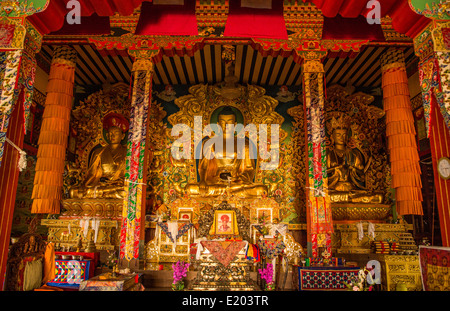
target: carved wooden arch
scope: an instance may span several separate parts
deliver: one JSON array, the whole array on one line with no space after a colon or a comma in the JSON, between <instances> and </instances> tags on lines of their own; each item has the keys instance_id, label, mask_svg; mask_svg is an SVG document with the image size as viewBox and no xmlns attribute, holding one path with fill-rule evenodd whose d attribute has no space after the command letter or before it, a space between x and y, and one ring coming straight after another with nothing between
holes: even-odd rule
<instances>
[{"instance_id":1,"label":"carved wooden arch","mask_svg":"<svg viewBox=\"0 0 450 311\"><path fill-rule=\"evenodd\" d=\"M239 209L232 206L225 201L214 207L213 207L200 218L198 222L199 226L198 233L197 232L198 237L209 237L209 233L210 229L214 222L215 211L220 210L226 210L235 211L236 215L239 233L243 240L250 241L250 222Z\"/></svg>"},{"instance_id":2,"label":"carved wooden arch","mask_svg":"<svg viewBox=\"0 0 450 311\"><path fill-rule=\"evenodd\" d=\"M40 235L36 233L37 218L34 218L30 224L28 233L23 234L16 243L11 246L9 253L6 270L5 287L5 291L21 291L20 287L18 283L18 278L20 270L20 266L25 258L30 257L34 257L36 260L44 258L45 251L47 243Z\"/></svg>"}]
</instances>

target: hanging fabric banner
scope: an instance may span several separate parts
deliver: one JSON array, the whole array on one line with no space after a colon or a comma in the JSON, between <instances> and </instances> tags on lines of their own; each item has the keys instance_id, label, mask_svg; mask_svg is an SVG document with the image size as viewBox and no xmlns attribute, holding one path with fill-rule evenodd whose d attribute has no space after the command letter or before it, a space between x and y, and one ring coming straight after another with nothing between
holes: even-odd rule
<instances>
[{"instance_id":1,"label":"hanging fabric banner","mask_svg":"<svg viewBox=\"0 0 450 311\"><path fill-rule=\"evenodd\" d=\"M22 58L21 75L21 82L24 86L24 104L23 102L24 108L24 135L27 129L30 116L30 111L32 103L33 94L35 78L36 74L36 66L37 66L36 62L35 57L32 57L26 53L24 53Z\"/></svg>"},{"instance_id":2,"label":"hanging fabric banner","mask_svg":"<svg viewBox=\"0 0 450 311\"><path fill-rule=\"evenodd\" d=\"M439 94L440 98L438 99L438 103L440 107L443 116L448 129L450 130L450 52L446 51L447 52L436 52L436 56L439 67L439 71L440 75L439 80L438 80L440 84L439 89Z\"/></svg>"},{"instance_id":3,"label":"hanging fabric banner","mask_svg":"<svg viewBox=\"0 0 450 311\"><path fill-rule=\"evenodd\" d=\"M30 57L27 53L24 53L22 60L22 82L24 86L24 99L23 103L24 111L24 132L26 135L29 119L30 121L30 114L31 104L33 103L33 99L34 81L36 77L36 60L34 57Z\"/></svg>"},{"instance_id":4,"label":"hanging fabric banner","mask_svg":"<svg viewBox=\"0 0 450 311\"><path fill-rule=\"evenodd\" d=\"M55 214L60 214L61 201L63 192L63 176L65 168L65 161L68 137L69 133L74 88L75 72L77 61L77 54L75 50L69 46L57 46L54 50L49 76L49 82L47 86L47 94L38 143L38 149L36 167L32 197L33 201L30 213Z\"/></svg>"},{"instance_id":5,"label":"hanging fabric banner","mask_svg":"<svg viewBox=\"0 0 450 311\"><path fill-rule=\"evenodd\" d=\"M325 141L324 106L324 75L323 66L320 61L307 61L304 65L303 87L304 93L304 102L306 115L307 133L308 161L308 169L309 175L308 179L309 189L307 197L307 208L309 208L309 218L313 257L318 257L318 247L326 247L328 252L331 254L331 244L325 242L329 240L329 236L333 231L331 208L327 188L326 150Z\"/></svg>"},{"instance_id":6,"label":"hanging fabric banner","mask_svg":"<svg viewBox=\"0 0 450 311\"><path fill-rule=\"evenodd\" d=\"M144 171L145 167L144 162L147 133L147 116L150 102L152 79L153 65L151 61L147 59L140 59L135 61L133 68L133 78L134 80L132 94L130 125L128 137L127 147L125 195L122 216L122 224L120 238L120 258L130 260L135 259L139 257L139 247L141 224L141 213L143 192L146 186L144 178Z\"/></svg>"},{"instance_id":7,"label":"hanging fabric banner","mask_svg":"<svg viewBox=\"0 0 450 311\"><path fill-rule=\"evenodd\" d=\"M423 215L422 204L422 189L421 172L415 135L416 133L410 98L406 69L403 51L392 48L381 56L382 85L383 95L383 102L386 119L386 134L388 142L389 155L391 166L392 186L395 190L396 206L398 215ZM438 85L433 81L439 76L427 75L430 78L431 88ZM429 65L433 65L434 63L430 61Z\"/></svg>"},{"instance_id":8,"label":"hanging fabric banner","mask_svg":"<svg viewBox=\"0 0 450 311\"><path fill-rule=\"evenodd\" d=\"M18 82L22 58L22 50L16 50L12 51L3 52L1 63L3 64L1 71L0 81L1 85L0 90L0 166L3 156L4 146L10 117L19 94L18 86Z\"/></svg>"},{"instance_id":9,"label":"hanging fabric banner","mask_svg":"<svg viewBox=\"0 0 450 311\"><path fill-rule=\"evenodd\" d=\"M430 135L430 127L432 107L431 103L433 94L434 95L444 118L446 125L450 130L450 113L445 106L444 94L441 85L441 79L439 71L440 65L437 58L433 55L419 62L419 79L422 91L422 96L427 137ZM440 61L445 69L448 65L444 65L444 61Z\"/></svg>"}]
</instances>

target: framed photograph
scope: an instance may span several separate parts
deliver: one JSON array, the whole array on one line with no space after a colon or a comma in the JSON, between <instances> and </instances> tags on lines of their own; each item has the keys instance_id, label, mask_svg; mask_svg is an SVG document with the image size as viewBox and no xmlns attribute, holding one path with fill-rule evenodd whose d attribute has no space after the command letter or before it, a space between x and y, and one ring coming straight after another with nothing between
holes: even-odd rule
<instances>
[{"instance_id":1,"label":"framed photograph","mask_svg":"<svg viewBox=\"0 0 450 311\"><path fill-rule=\"evenodd\" d=\"M215 233L218 235L222 235L220 234L226 235L235 234L234 229L235 224L234 223L235 218L234 215L234 211L224 210L223 211L217 210L219 211L215 211Z\"/></svg>"},{"instance_id":2,"label":"framed photograph","mask_svg":"<svg viewBox=\"0 0 450 311\"><path fill-rule=\"evenodd\" d=\"M178 220L181 221L186 221L191 222L192 220L192 218L193 212L189 210L180 210L178 214Z\"/></svg>"},{"instance_id":3,"label":"framed photograph","mask_svg":"<svg viewBox=\"0 0 450 311\"><path fill-rule=\"evenodd\" d=\"M257 220L258 223L272 223L272 209L268 208L257 208L256 212Z\"/></svg>"}]
</instances>

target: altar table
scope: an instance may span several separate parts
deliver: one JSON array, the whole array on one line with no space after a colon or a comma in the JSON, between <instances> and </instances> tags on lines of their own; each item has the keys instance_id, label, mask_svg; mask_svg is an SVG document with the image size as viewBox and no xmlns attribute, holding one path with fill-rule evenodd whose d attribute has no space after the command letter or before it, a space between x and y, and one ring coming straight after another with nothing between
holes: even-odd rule
<instances>
[{"instance_id":1,"label":"altar table","mask_svg":"<svg viewBox=\"0 0 450 311\"><path fill-rule=\"evenodd\" d=\"M81 282L80 284L79 291L140 291L145 290L141 283L142 274L135 273L127 274L119 274L114 278L112 274L113 273L109 272L94 277L90 279Z\"/></svg>"},{"instance_id":2,"label":"altar table","mask_svg":"<svg viewBox=\"0 0 450 311\"><path fill-rule=\"evenodd\" d=\"M350 283L352 278L357 278L360 267L318 266L307 267L294 265L293 268L294 275L293 276L293 281L298 280L298 290L302 291L307 290L346 290L348 289L345 283Z\"/></svg>"}]
</instances>

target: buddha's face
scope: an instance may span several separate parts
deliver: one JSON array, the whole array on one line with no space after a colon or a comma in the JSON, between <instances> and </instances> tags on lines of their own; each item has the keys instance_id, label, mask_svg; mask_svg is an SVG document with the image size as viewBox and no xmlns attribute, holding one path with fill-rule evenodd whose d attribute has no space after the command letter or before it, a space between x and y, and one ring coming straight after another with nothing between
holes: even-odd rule
<instances>
[{"instance_id":1,"label":"buddha's face","mask_svg":"<svg viewBox=\"0 0 450 311\"><path fill-rule=\"evenodd\" d=\"M120 144L123 139L124 139L125 135L119 127L110 127L108 130L108 138L111 144Z\"/></svg>"},{"instance_id":2,"label":"buddha's face","mask_svg":"<svg viewBox=\"0 0 450 311\"><path fill-rule=\"evenodd\" d=\"M345 129L334 129L333 134L333 138L336 145L345 145L347 141L347 130Z\"/></svg>"},{"instance_id":3,"label":"buddha's face","mask_svg":"<svg viewBox=\"0 0 450 311\"><path fill-rule=\"evenodd\" d=\"M233 115L219 115L218 118L218 125L221 127L225 137L226 136L227 136L234 133L234 127L236 124L236 117ZM234 125L232 126L228 126L227 128L227 125Z\"/></svg>"}]
</instances>

